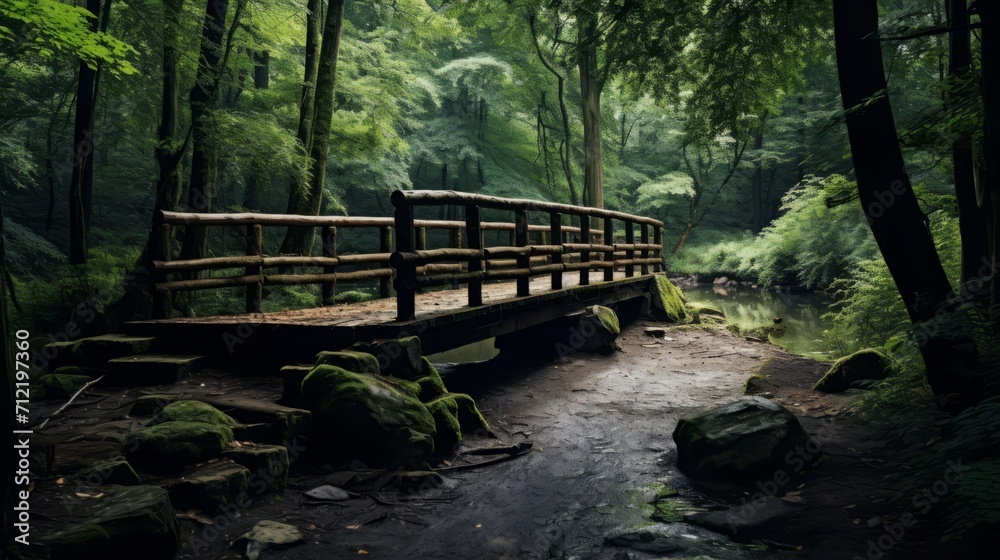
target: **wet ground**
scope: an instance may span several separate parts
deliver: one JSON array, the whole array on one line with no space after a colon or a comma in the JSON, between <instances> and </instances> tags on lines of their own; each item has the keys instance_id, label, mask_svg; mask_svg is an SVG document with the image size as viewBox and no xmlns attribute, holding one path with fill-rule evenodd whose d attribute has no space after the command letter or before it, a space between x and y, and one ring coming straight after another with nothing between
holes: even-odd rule
<instances>
[{"instance_id":1,"label":"wet ground","mask_svg":"<svg viewBox=\"0 0 1000 560\"><path fill-rule=\"evenodd\" d=\"M308 541L287 550L262 552L260 559L321 559L357 557L396 559L676 558L705 559L864 558L900 510L878 491L880 444L847 417L853 396L816 394L810 388L827 366L791 355L772 345L744 340L721 327L674 327L658 338L643 334L648 322L627 326L619 341L622 350L611 355L575 354L539 363L508 359L440 368L450 391L471 393L497 436L470 435L463 449L522 445L520 455L470 455L445 464L437 474L408 478L406 483L348 485L355 496L340 502L313 502L303 497L304 490L339 480L315 469L299 469L284 492L255 497L250 505L225 516L183 518L184 540L177 558L241 558L229 545L262 518L296 525ZM804 509L776 526L764 537L738 544L722 534L679 522L662 523L651 519L656 482L679 491L672 505L678 512L726 508L722 497L692 486L676 468L672 432L679 418L740 397L746 377L762 371L771 379L763 393L798 414L807 430L824 446L825 458L801 479L775 486L771 494ZM276 379L238 379L208 371L179 384L187 390L278 398L281 386ZM96 410L106 409L108 415L141 392L133 389L61 416L56 424L95 423ZM668 536L669 551L658 552L608 545L607 538L637 530ZM891 558L935 557L923 543L894 543ZM482 459L495 462L475 468L461 467ZM52 481L39 481L41 492ZM730 506L742 496L728 496Z\"/></svg>"}]
</instances>

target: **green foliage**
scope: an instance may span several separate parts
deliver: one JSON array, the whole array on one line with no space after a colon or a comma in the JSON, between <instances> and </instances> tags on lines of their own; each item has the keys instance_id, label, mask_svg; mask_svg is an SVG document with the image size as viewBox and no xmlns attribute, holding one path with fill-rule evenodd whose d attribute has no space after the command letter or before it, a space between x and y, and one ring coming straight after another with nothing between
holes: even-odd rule
<instances>
[{"instance_id":1,"label":"green foliage","mask_svg":"<svg viewBox=\"0 0 1000 560\"><path fill-rule=\"evenodd\" d=\"M95 69L99 63L107 64L112 73L133 74L138 70L125 58L138 52L133 47L103 32L91 32L88 20L97 17L83 8L55 0L0 0L0 41L12 44L14 52L19 55L30 53L43 58L50 58L57 54L73 54ZM9 63L1 53L0 62Z\"/></svg>"}]
</instances>

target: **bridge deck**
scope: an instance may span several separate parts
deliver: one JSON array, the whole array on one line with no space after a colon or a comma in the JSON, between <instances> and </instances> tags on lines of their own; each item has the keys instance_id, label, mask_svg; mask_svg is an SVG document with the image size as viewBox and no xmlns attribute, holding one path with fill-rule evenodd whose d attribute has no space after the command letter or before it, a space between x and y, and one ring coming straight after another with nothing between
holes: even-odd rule
<instances>
[{"instance_id":1,"label":"bridge deck","mask_svg":"<svg viewBox=\"0 0 1000 560\"><path fill-rule=\"evenodd\" d=\"M580 286L578 273L564 273L562 290L551 290L551 280L548 276L532 279L531 296L516 297L516 282L491 283L483 285L483 306L467 307L467 291L463 288L422 293L416 296L416 320L396 321L396 299L391 298L291 311L188 318L178 318L130 322L124 326L128 334L157 336L162 349L175 351L195 352L218 357L227 362L235 359L258 363L275 359L271 366L310 360L318 351L345 348L358 341L414 335L420 336L424 352L428 354L501 335L546 322L595 304L609 305L643 296L648 292L653 275L627 277L619 270L611 282L595 281L599 273L591 273L592 284Z\"/></svg>"}]
</instances>

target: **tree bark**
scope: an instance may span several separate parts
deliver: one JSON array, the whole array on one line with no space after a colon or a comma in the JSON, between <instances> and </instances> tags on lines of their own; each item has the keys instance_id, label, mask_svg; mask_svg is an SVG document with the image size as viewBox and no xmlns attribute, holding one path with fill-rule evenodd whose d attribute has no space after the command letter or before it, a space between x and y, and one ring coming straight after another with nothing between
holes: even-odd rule
<instances>
[{"instance_id":1,"label":"tree bark","mask_svg":"<svg viewBox=\"0 0 1000 560\"><path fill-rule=\"evenodd\" d=\"M327 10L318 59L318 71L316 80L314 117L310 133L311 145L309 151L311 172L309 180L294 187L289 198L288 213L311 215L319 215L324 190L329 142L335 105L335 81L344 11L346 0L330 0ZM306 230L290 228L287 232L281 248L282 253L307 255L311 253L315 232L311 228Z\"/></svg>"},{"instance_id":2,"label":"tree bark","mask_svg":"<svg viewBox=\"0 0 1000 560\"><path fill-rule=\"evenodd\" d=\"M94 117L97 70L88 66L85 62L81 61L79 70L74 127L74 158L69 192L70 264L85 264L87 257L87 235L89 230L91 201L93 186L93 158L94 144L93 139ZM86 9L96 15L101 13L101 0L87 0ZM91 23L91 32L98 32L98 21L96 17Z\"/></svg>"},{"instance_id":3,"label":"tree bark","mask_svg":"<svg viewBox=\"0 0 1000 560\"><path fill-rule=\"evenodd\" d=\"M991 258L988 251L987 210L978 206L976 193L972 145L969 135L963 134L952 143L953 175L958 208L962 251L962 293L972 295L970 287L981 286L985 278L980 278L984 262L990 262ZM953 83L967 75L971 66L971 32L967 27L970 22L966 0L945 0L947 25L952 29L949 34L949 77ZM945 102L954 105L961 102L960 94L952 94Z\"/></svg>"},{"instance_id":4,"label":"tree bark","mask_svg":"<svg viewBox=\"0 0 1000 560\"><path fill-rule=\"evenodd\" d=\"M1000 54L1000 43L997 36L997 24L1000 19L1000 7L993 1L976 0L971 6L972 12L979 15L982 25L980 45L981 82L984 116L984 136L982 144L982 156L977 171L977 192L979 204L987 214L988 248L990 266L988 273L991 277L991 293L990 304L995 309L1000 302L1000 280L996 275L1000 262L1000 201L998 200L1000 173L996 169L996 162L1000 161L1000 99L997 94L998 88L989 84L997 83L988 76L995 75L994 62ZM995 326L1000 326L1000 318L994 310L993 322Z\"/></svg>"},{"instance_id":5,"label":"tree bark","mask_svg":"<svg viewBox=\"0 0 1000 560\"><path fill-rule=\"evenodd\" d=\"M139 265L148 272L152 272L152 262L159 248L163 246L160 211L164 210L171 211L177 208L183 188L183 168L181 163L187 142L178 145L179 113L180 97L178 75L179 50L177 44L180 15L183 9L184 0L164 0L163 50L162 54L161 73L162 80L160 121L157 131L157 145L154 151L154 156L158 169L158 177L155 189L152 224L148 240Z\"/></svg>"},{"instance_id":6,"label":"tree bark","mask_svg":"<svg viewBox=\"0 0 1000 560\"><path fill-rule=\"evenodd\" d=\"M584 204L596 208L604 208L600 101L603 85L598 64L597 47L599 39L596 19L592 16L580 14L578 39L580 46L578 57L582 99L584 138Z\"/></svg>"},{"instance_id":7,"label":"tree bark","mask_svg":"<svg viewBox=\"0 0 1000 560\"><path fill-rule=\"evenodd\" d=\"M762 229L764 224L762 195L763 189L763 173L761 152L763 144L763 138L762 133L759 129L753 131L752 134L756 155L753 166L753 174L751 178L751 215L752 229L754 233L759 233Z\"/></svg>"},{"instance_id":8,"label":"tree bark","mask_svg":"<svg viewBox=\"0 0 1000 560\"><path fill-rule=\"evenodd\" d=\"M945 316L952 304L953 293L938 256L923 213L919 207L906 171L889 102L878 33L878 9L876 0L834 0L834 26L837 62L840 86L861 204L874 237L907 309L927 372L928 382L936 395L958 394L953 403L967 404L982 396L976 394L976 381L963 371L976 356L971 341L943 331Z\"/></svg>"}]
</instances>

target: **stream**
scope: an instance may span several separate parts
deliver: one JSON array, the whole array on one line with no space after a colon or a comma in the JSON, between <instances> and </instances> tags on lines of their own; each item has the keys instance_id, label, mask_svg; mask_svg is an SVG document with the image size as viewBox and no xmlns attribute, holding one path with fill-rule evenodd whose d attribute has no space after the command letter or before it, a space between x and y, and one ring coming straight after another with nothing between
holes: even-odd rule
<instances>
[{"instance_id":1,"label":"stream","mask_svg":"<svg viewBox=\"0 0 1000 560\"><path fill-rule=\"evenodd\" d=\"M771 325L775 317L781 317L788 330L782 337L770 340L790 352L823 361L830 361L837 357L834 347L824 338L824 332L832 327L832 322L823 316L829 311L829 302L823 294L812 292L791 292L776 290L765 290L743 286L726 287L710 284L700 284L680 288L690 302L713 304L723 311L729 324L736 324L742 329Z\"/></svg>"}]
</instances>

